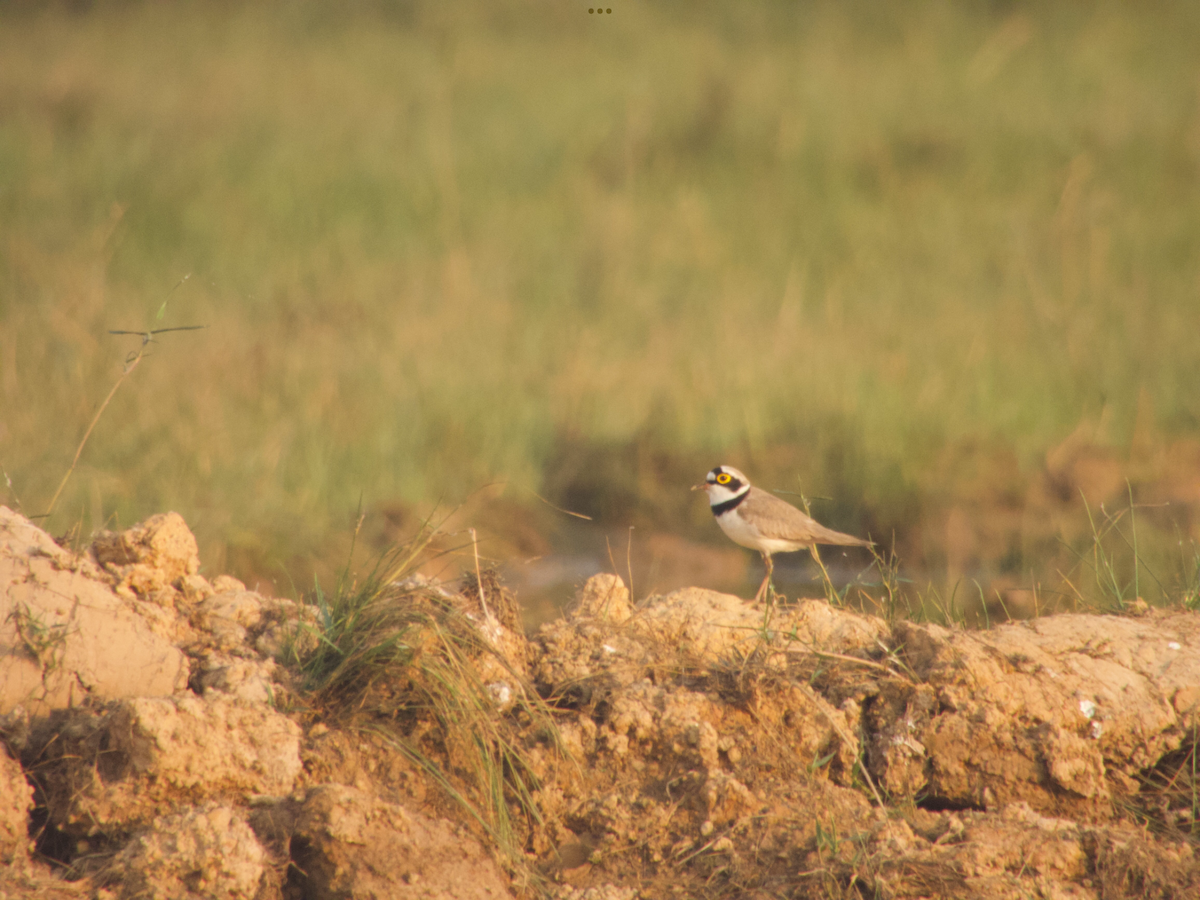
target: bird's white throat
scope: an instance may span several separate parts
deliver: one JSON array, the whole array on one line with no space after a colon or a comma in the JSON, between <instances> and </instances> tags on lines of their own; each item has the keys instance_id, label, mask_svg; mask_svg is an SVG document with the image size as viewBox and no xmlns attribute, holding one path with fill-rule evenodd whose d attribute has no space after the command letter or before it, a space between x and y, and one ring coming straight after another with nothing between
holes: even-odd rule
<instances>
[{"instance_id":1,"label":"bird's white throat","mask_svg":"<svg viewBox=\"0 0 1200 900\"><path fill-rule=\"evenodd\" d=\"M749 493L750 485L744 485L737 491L731 490L725 486L717 484L710 484L706 487L711 507L716 507L738 498L743 497Z\"/></svg>"}]
</instances>

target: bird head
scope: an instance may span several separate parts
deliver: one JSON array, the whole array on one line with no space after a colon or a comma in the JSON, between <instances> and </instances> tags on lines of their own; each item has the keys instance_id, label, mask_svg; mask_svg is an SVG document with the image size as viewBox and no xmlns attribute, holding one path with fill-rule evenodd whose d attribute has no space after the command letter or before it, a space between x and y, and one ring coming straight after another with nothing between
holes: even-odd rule
<instances>
[{"instance_id":1,"label":"bird head","mask_svg":"<svg viewBox=\"0 0 1200 900\"><path fill-rule=\"evenodd\" d=\"M707 475L705 481L694 486L691 490L705 490L708 494L712 505L718 504L735 497L749 489L749 482L745 475L733 467L724 465L713 468Z\"/></svg>"}]
</instances>

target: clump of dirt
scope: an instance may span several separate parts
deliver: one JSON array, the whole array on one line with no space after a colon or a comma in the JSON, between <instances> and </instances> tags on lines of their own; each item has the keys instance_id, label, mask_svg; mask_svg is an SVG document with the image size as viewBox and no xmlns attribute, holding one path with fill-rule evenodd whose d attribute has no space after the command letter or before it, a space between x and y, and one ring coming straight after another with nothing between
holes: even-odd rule
<instances>
[{"instance_id":1,"label":"clump of dirt","mask_svg":"<svg viewBox=\"0 0 1200 900\"><path fill-rule=\"evenodd\" d=\"M25 859L30 848L27 830L28 814L32 803L33 789L26 782L21 767L5 754L0 754L0 866L10 866L20 860Z\"/></svg>"},{"instance_id":2,"label":"clump of dirt","mask_svg":"<svg viewBox=\"0 0 1200 900\"><path fill-rule=\"evenodd\" d=\"M300 726L265 703L247 703L217 691L206 698L186 693L170 698L138 698L110 703L98 708L86 707L59 711L35 723L22 751L22 758L36 760L48 825L78 841L103 833L107 838L130 833L182 797L194 802L226 801L252 795L287 795L301 772Z\"/></svg>"},{"instance_id":3,"label":"clump of dirt","mask_svg":"<svg viewBox=\"0 0 1200 900\"><path fill-rule=\"evenodd\" d=\"M205 579L181 518L162 515L119 535L102 535L87 555L70 554L17 514L0 508L0 739L0 893L91 898L257 898L553 896L564 900L699 897L1186 898L1200 894L1196 768L1200 721L1200 614L1149 609L1136 617L1061 615L975 632L863 615L809 600L767 611L734 597L692 587L635 604L618 576L590 579L566 615L525 636L512 595L487 571L452 590L419 577L385 578L366 592L316 606L259 596L232 578Z\"/></svg>"},{"instance_id":4,"label":"clump of dirt","mask_svg":"<svg viewBox=\"0 0 1200 900\"><path fill-rule=\"evenodd\" d=\"M183 897L197 895L223 900L237 900L261 895L261 889L273 886L267 877L268 855L241 810L226 806L193 806L155 819L124 846L111 862L110 875L96 879L102 883L111 879L114 887L123 895L151 897Z\"/></svg>"},{"instance_id":5,"label":"clump of dirt","mask_svg":"<svg viewBox=\"0 0 1200 900\"><path fill-rule=\"evenodd\" d=\"M186 576L198 574L200 566L198 544L179 513L158 514L123 532L101 532L94 537L91 550L93 558L111 577L114 590L122 596L155 597L159 592L170 588Z\"/></svg>"},{"instance_id":6,"label":"clump of dirt","mask_svg":"<svg viewBox=\"0 0 1200 900\"><path fill-rule=\"evenodd\" d=\"M509 896L503 873L481 844L457 832L452 824L409 810L351 786L323 785L309 791L294 823L292 857L296 866L333 896L429 896L484 900Z\"/></svg>"}]
</instances>

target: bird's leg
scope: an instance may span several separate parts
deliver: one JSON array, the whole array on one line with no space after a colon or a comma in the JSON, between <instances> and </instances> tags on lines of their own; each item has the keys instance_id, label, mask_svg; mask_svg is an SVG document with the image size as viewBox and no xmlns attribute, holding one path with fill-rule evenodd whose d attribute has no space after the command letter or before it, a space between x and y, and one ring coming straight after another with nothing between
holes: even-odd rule
<instances>
[{"instance_id":1,"label":"bird's leg","mask_svg":"<svg viewBox=\"0 0 1200 900\"><path fill-rule=\"evenodd\" d=\"M759 602L767 596L769 587L771 587L771 582L773 574L773 561L770 555L766 553L762 553L763 558L766 568L766 573L763 581L759 588L755 598L755 602Z\"/></svg>"}]
</instances>

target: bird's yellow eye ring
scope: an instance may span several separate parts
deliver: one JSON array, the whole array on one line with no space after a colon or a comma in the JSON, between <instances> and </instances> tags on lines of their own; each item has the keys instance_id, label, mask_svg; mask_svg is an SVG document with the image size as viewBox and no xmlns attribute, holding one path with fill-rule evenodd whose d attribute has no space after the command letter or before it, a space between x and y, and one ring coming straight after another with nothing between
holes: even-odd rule
<instances>
[{"instance_id":1,"label":"bird's yellow eye ring","mask_svg":"<svg viewBox=\"0 0 1200 900\"><path fill-rule=\"evenodd\" d=\"M723 485L728 484L732 480L731 476L727 473L719 473L716 478L717 483Z\"/></svg>"}]
</instances>

